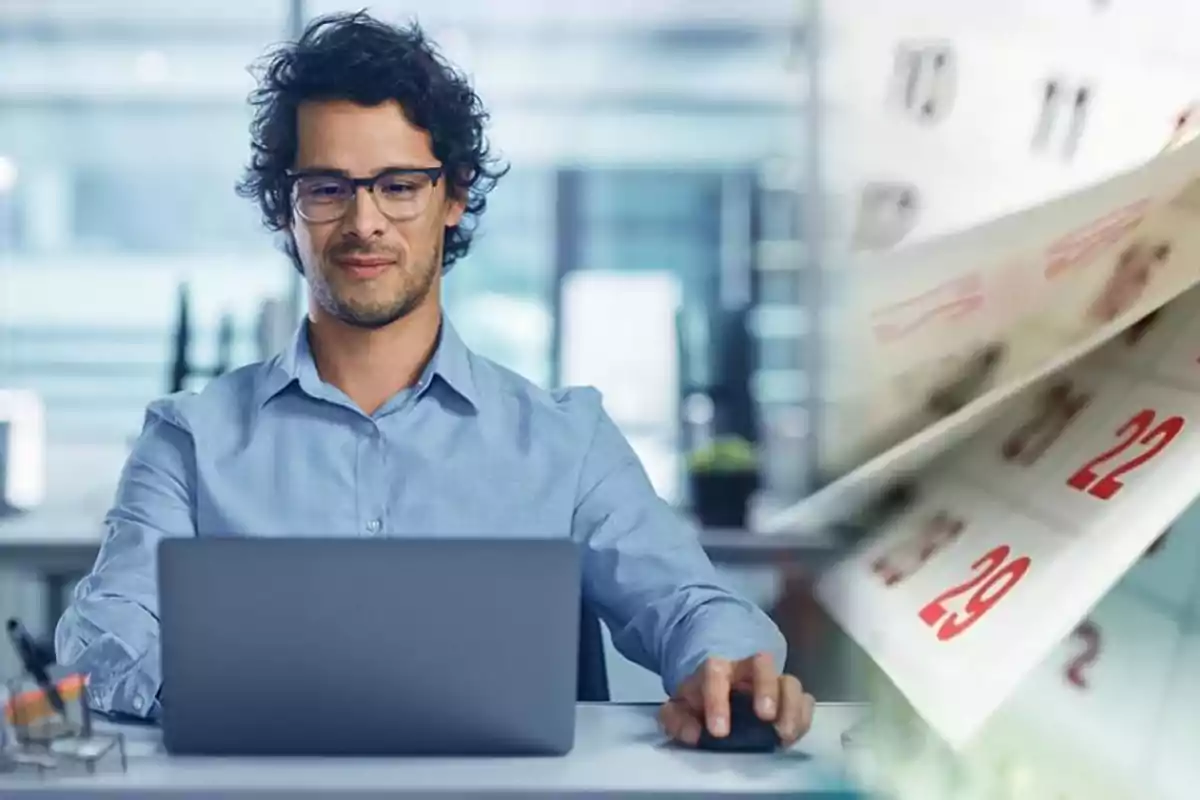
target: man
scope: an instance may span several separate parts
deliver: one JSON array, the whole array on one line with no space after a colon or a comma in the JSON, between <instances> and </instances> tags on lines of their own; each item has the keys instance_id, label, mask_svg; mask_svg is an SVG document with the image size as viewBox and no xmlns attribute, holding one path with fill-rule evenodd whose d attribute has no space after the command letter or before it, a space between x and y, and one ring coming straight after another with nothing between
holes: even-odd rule
<instances>
[{"instance_id":1,"label":"man","mask_svg":"<svg viewBox=\"0 0 1200 800\"><path fill-rule=\"evenodd\" d=\"M280 232L309 289L309 316L285 354L217 378L200 394L178 394L153 402L121 477L100 554L55 632L59 659L90 675L90 701L102 710L155 717L161 688L154 552L162 537L207 535L292 536L518 535L523 531L559 530L582 543L585 598L606 622L621 653L661 675L670 697L659 717L666 732L683 743L696 743L705 724L716 737L727 734L731 689L753 690L761 718L773 721L785 742L795 741L809 727L813 702L794 677L780 675L786 644L762 611L722 586L691 530L653 491L635 455L589 388L546 392L466 349L440 308L442 273L467 252L488 191L503 174L488 154L482 106L468 84L437 56L418 28L396 29L355 13L318 20L296 43L271 55L254 95L253 157L240 190L258 201L268 228Z\"/></svg>"}]
</instances>

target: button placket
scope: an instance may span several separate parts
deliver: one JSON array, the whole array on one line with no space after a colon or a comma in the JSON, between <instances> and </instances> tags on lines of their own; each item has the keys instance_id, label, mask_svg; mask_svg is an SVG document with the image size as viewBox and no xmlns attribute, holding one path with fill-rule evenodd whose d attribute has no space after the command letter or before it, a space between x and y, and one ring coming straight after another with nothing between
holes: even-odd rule
<instances>
[{"instance_id":1,"label":"button placket","mask_svg":"<svg viewBox=\"0 0 1200 800\"><path fill-rule=\"evenodd\" d=\"M367 487L364 493L365 504L362 508L363 512L368 518L365 524L366 532L374 537L385 533L386 499L386 459L384 434L377 421L372 426L366 444L369 455L366 461L366 468L361 478L361 485Z\"/></svg>"}]
</instances>

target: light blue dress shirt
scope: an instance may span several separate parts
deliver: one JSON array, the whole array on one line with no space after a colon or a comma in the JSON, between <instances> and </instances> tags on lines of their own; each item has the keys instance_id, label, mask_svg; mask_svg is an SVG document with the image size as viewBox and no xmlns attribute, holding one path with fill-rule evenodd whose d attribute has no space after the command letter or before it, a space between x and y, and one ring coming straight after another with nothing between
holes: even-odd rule
<instances>
[{"instance_id":1,"label":"light blue dress shirt","mask_svg":"<svg viewBox=\"0 0 1200 800\"><path fill-rule=\"evenodd\" d=\"M610 629L616 648L631 660L661 675L668 694L709 656L740 658L767 650L781 667L786 654L783 636L762 610L724 586L699 544L696 531L656 494L632 449L603 408L598 391L588 388L545 391L468 349L446 320L435 354L416 386L397 395L371 416L362 413L344 393L319 378L308 344L307 326L301 325L291 348L270 361L248 366L213 380L202 392L178 394L153 402L121 476L98 558L58 625L55 638L58 660L90 675L90 701L98 710L156 717L161 679L156 581L156 546L163 537L210 535L277 536L571 536L582 544L584 596Z\"/></svg>"}]
</instances>

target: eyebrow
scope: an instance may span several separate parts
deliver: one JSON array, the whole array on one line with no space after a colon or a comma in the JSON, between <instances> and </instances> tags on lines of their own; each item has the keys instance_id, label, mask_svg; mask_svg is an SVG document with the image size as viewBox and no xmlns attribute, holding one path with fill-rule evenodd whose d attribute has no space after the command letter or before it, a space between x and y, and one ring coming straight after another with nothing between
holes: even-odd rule
<instances>
[{"instance_id":1,"label":"eyebrow","mask_svg":"<svg viewBox=\"0 0 1200 800\"><path fill-rule=\"evenodd\" d=\"M348 170L322 165L313 165L300 168L295 168L291 171L300 174L324 174L351 177ZM429 165L425 166L396 164L386 166L375 171L364 177L372 177L393 171L422 171L437 168L441 165Z\"/></svg>"}]
</instances>

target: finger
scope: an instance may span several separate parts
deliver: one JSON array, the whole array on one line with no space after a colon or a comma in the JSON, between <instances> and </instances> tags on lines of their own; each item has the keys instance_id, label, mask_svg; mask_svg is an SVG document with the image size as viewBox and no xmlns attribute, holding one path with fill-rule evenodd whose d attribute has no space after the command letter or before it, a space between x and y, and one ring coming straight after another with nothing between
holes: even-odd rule
<instances>
[{"instance_id":1,"label":"finger","mask_svg":"<svg viewBox=\"0 0 1200 800\"><path fill-rule=\"evenodd\" d=\"M729 729L731 680L732 674L732 664L724 659L710 658L701 670L704 719L709 732L717 738L727 736Z\"/></svg>"},{"instance_id":2,"label":"finger","mask_svg":"<svg viewBox=\"0 0 1200 800\"><path fill-rule=\"evenodd\" d=\"M803 691L802 685L794 676L786 675L780 679L780 705L778 717L776 721L776 729L784 746L792 744L805 734L811 726L814 704L814 698Z\"/></svg>"},{"instance_id":3,"label":"finger","mask_svg":"<svg viewBox=\"0 0 1200 800\"><path fill-rule=\"evenodd\" d=\"M803 710L797 728L797 740L808 733L811 728L815 712L816 701L813 695L805 693L803 697Z\"/></svg>"},{"instance_id":4,"label":"finger","mask_svg":"<svg viewBox=\"0 0 1200 800\"><path fill-rule=\"evenodd\" d=\"M701 732L701 722L697 715L684 703L677 700L668 700L659 710L659 721L665 733L672 739L691 746L695 746L699 740Z\"/></svg>"},{"instance_id":5,"label":"finger","mask_svg":"<svg viewBox=\"0 0 1200 800\"><path fill-rule=\"evenodd\" d=\"M773 663L772 657L766 653L759 653L749 660L749 664L756 714L761 720L771 722L776 720L780 699L779 691L780 683L780 676Z\"/></svg>"},{"instance_id":6,"label":"finger","mask_svg":"<svg viewBox=\"0 0 1200 800\"><path fill-rule=\"evenodd\" d=\"M703 666L679 685L673 698L689 707L698 715L702 713L704 708L703 683Z\"/></svg>"},{"instance_id":7,"label":"finger","mask_svg":"<svg viewBox=\"0 0 1200 800\"><path fill-rule=\"evenodd\" d=\"M663 732L672 739L676 738L676 734L679 728L679 718L675 711L671 707L671 700L667 700L667 702L659 706L659 715L658 713L659 726Z\"/></svg>"}]
</instances>

